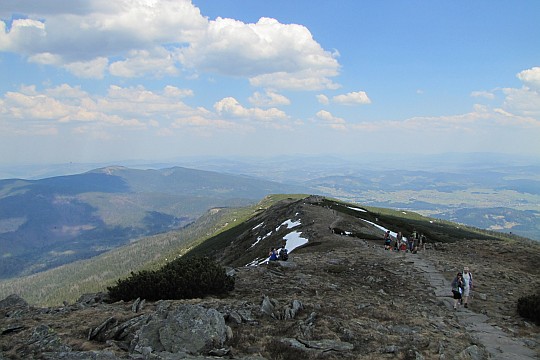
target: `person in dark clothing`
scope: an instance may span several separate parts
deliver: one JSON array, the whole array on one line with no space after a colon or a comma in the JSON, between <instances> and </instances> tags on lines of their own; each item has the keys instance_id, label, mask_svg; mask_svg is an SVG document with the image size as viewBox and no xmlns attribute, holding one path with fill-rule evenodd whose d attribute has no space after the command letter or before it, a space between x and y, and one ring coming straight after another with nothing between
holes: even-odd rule
<instances>
[{"instance_id":1,"label":"person in dark clothing","mask_svg":"<svg viewBox=\"0 0 540 360\"><path fill-rule=\"evenodd\" d=\"M453 309L457 311L457 306L460 301L462 298L463 291L464 285L463 277L461 272L459 272L451 283L454 302Z\"/></svg>"}]
</instances>

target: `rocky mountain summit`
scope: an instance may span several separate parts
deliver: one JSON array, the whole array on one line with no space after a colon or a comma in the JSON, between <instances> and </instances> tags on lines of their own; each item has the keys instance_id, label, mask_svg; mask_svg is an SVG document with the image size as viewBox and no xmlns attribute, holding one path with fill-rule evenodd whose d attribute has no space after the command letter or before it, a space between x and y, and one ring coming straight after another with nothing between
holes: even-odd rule
<instances>
[{"instance_id":1,"label":"rocky mountain summit","mask_svg":"<svg viewBox=\"0 0 540 360\"><path fill-rule=\"evenodd\" d=\"M388 251L383 248L383 229L406 232L423 225L398 223L382 214L371 214L362 208L346 207L318 197L310 197L300 201L288 200L260 213L233 234L229 234L225 245L211 247L207 254L217 256L235 277L235 289L225 296L185 300L163 300L151 302L140 299L129 302L109 303L105 293L84 295L75 303L52 308L37 308L14 294L0 302L0 359L254 359L537 359L540 355L540 327L518 316L516 309L517 299L540 289L540 247L539 243L517 240L451 238L435 228L422 228L428 234L426 247L417 253ZM465 265L474 273L475 286L469 308L451 309L450 281ZM295 232L308 242L291 250L289 261L247 266L250 261L264 259L270 246L279 246L287 235ZM372 216L373 222L359 216L365 214Z\"/></svg>"}]
</instances>

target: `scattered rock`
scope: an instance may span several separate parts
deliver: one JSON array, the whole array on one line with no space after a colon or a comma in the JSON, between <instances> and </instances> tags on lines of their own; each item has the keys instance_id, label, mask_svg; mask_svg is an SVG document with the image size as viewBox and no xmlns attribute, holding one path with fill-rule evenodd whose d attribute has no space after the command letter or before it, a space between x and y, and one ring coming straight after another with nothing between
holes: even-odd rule
<instances>
[{"instance_id":1,"label":"scattered rock","mask_svg":"<svg viewBox=\"0 0 540 360\"><path fill-rule=\"evenodd\" d=\"M76 301L76 304L84 307L89 306L93 306L97 304L101 304L103 303L110 302L110 298L108 294L109 293L98 292L100 293L84 294Z\"/></svg>"},{"instance_id":2,"label":"scattered rock","mask_svg":"<svg viewBox=\"0 0 540 360\"><path fill-rule=\"evenodd\" d=\"M181 304L173 307L165 312L150 318L147 324L143 325L137 333L132 345L134 350L142 353L143 349L149 348L155 351L164 351L174 353L183 352L194 355L204 353L216 348L222 348L227 338L227 328L223 316L216 309L207 309L198 305L185 305Z\"/></svg>"},{"instance_id":3,"label":"scattered rock","mask_svg":"<svg viewBox=\"0 0 540 360\"><path fill-rule=\"evenodd\" d=\"M143 309L145 302L144 298L142 301L140 298L137 298L133 303L131 308L132 312L137 313L139 312Z\"/></svg>"},{"instance_id":4,"label":"scattered rock","mask_svg":"<svg viewBox=\"0 0 540 360\"><path fill-rule=\"evenodd\" d=\"M354 345L346 342L329 339L313 340L308 340L298 339L298 341L308 348L320 350L324 352L332 350L337 351L351 351L354 347Z\"/></svg>"},{"instance_id":5,"label":"scattered rock","mask_svg":"<svg viewBox=\"0 0 540 360\"><path fill-rule=\"evenodd\" d=\"M20 308L24 308L28 307L28 303L22 298L15 294L13 294L0 301L0 309L13 308L15 307Z\"/></svg>"}]
</instances>

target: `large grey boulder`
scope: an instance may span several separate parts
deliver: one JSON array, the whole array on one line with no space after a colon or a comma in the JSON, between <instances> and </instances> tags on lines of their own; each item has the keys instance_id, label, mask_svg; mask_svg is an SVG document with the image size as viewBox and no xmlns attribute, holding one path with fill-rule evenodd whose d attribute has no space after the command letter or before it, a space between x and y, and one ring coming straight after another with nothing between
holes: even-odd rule
<instances>
[{"instance_id":1,"label":"large grey boulder","mask_svg":"<svg viewBox=\"0 0 540 360\"><path fill-rule=\"evenodd\" d=\"M72 350L70 346L65 344L64 343L59 335L55 330L44 324L40 324L34 329L30 338L28 341L29 346L35 353L44 352L69 352Z\"/></svg>"},{"instance_id":2,"label":"large grey boulder","mask_svg":"<svg viewBox=\"0 0 540 360\"><path fill-rule=\"evenodd\" d=\"M160 352L185 353L194 355L207 353L213 349L222 347L227 339L227 327L223 315L214 309L207 309L198 305L181 304L173 307L165 302L137 333L132 343L132 350L136 353Z\"/></svg>"},{"instance_id":3,"label":"large grey boulder","mask_svg":"<svg viewBox=\"0 0 540 360\"><path fill-rule=\"evenodd\" d=\"M22 298L19 295L13 294L0 301L0 309L10 308L11 307L28 307L28 303Z\"/></svg>"}]
</instances>

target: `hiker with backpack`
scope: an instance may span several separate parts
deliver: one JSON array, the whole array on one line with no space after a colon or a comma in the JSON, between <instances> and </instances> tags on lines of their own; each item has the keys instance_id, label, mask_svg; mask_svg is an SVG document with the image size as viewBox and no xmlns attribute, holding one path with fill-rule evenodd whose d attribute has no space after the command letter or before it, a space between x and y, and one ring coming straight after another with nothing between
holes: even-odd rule
<instances>
[{"instance_id":1,"label":"hiker with backpack","mask_svg":"<svg viewBox=\"0 0 540 360\"><path fill-rule=\"evenodd\" d=\"M463 279L463 275L460 271L454 279L451 284L454 302L453 307L454 310L457 310L457 306L459 301L461 301L462 297L463 290L464 284Z\"/></svg>"},{"instance_id":2,"label":"hiker with backpack","mask_svg":"<svg viewBox=\"0 0 540 360\"><path fill-rule=\"evenodd\" d=\"M420 238L420 233L415 230L414 230L409 241L408 245L408 249L411 253L415 253L417 252Z\"/></svg>"},{"instance_id":3,"label":"hiker with backpack","mask_svg":"<svg viewBox=\"0 0 540 360\"><path fill-rule=\"evenodd\" d=\"M420 238L419 236L416 236L413 240L411 252L414 254L416 254L418 251L419 244Z\"/></svg>"},{"instance_id":4,"label":"hiker with backpack","mask_svg":"<svg viewBox=\"0 0 540 360\"><path fill-rule=\"evenodd\" d=\"M408 248L408 241L409 241L406 237L402 237L401 241L399 245L399 250L403 252L407 252Z\"/></svg>"},{"instance_id":5,"label":"hiker with backpack","mask_svg":"<svg viewBox=\"0 0 540 360\"><path fill-rule=\"evenodd\" d=\"M396 241L394 243L394 251L398 251L399 249L399 247L403 239L403 236L401 232L398 232L397 236L396 237Z\"/></svg>"},{"instance_id":6,"label":"hiker with backpack","mask_svg":"<svg viewBox=\"0 0 540 360\"><path fill-rule=\"evenodd\" d=\"M285 247L285 245L283 245L279 252L279 258L277 258L281 261L287 261L288 259L288 251Z\"/></svg>"},{"instance_id":7,"label":"hiker with backpack","mask_svg":"<svg viewBox=\"0 0 540 360\"><path fill-rule=\"evenodd\" d=\"M384 249L386 250L390 250L391 248L392 239L389 230L387 230L384 235Z\"/></svg>"},{"instance_id":8,"label":"hiker with backpack","mask_svg":"<svg viewBox=\"0 0 540 360\"><path fill-rule=\"evenodd\" d=\"M473 286L473 281L472 274L469 270L469 266L465 266L463 272L463 281L464 285L463 287L462 302L465 308L468 308L468 301L470 296L470 292Z\"/></svg>"}]
</instances>

